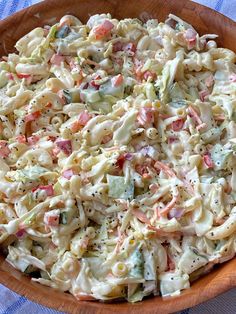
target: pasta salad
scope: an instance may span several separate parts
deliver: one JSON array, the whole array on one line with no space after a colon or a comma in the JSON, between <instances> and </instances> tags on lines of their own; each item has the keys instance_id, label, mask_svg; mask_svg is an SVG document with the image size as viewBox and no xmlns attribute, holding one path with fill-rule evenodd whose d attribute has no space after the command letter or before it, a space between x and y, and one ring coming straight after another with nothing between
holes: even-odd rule
<instances>
[{"instance_id":1,"label":"pasta salad","mask_svg":"<svg viewBox=\"0 0 236 314\"><path fill-rule=\"evenodd\" d=\"M17 52L1 58L0 67L0 242L7 255L6 259L12 266L31 276L33 281L73 294L79 300L98 300L125 299L130 302L137 302L149 295L173 296L190 287L190 283L201 275L211 270L214 265L233 258L236 250L236 105L235 97L236 83L235 52L224 48L217 48L214 34L199 35L191 25L171 14L164 23L151 19L144 23L137 19L114 20L109 13L91 16L86 25L74 16L65 15L56 25L36 28L19 40L15 45Z\"/></svg>"}]
</instances>

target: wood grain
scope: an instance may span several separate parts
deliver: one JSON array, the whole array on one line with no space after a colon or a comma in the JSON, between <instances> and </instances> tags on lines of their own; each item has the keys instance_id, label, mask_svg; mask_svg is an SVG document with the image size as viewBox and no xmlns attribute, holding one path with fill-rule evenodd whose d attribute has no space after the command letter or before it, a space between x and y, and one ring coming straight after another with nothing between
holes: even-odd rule
<instances>
[{"instance_id":1,"label":"wood grain","mask_svg":"<svg viewBox=\"0 0 236 314\"><path fill-rule=\"evenodd\" d=\"M201 33L215 33L219 35L218 44L236 51L236 25L233 21L210 9L192 2L181 0L171 0L167 1L159 0L82 0L51 0L40 3L18 13L0 22L0 55L5 55L14 50L14 45L17 40L33 28L47 24L51 25L64 15L69 13L77 16L85 23L90 15L98 13L110 12L112 16L120 19L125 17L156 18L163 21L169 13L176 14L190 23ZM0 256L0 282L15 291L38 303L69 313L79 313L88 314L99 313L103 314L110 313L133 313L138 314L159 313L164 314L178 311L205 301L218 295L231 288L236 286L236 258L220 266L212 272L195 282L190 289L183 292L179 297L166 299L161 299L160 297L150 298L142 302L135 304L120 303L112 304L93 302L79 302L71 295L57 291L47 287L31 282L30 279L13 268L5 261L3 256Z\"/></svg>"}]
</instances>

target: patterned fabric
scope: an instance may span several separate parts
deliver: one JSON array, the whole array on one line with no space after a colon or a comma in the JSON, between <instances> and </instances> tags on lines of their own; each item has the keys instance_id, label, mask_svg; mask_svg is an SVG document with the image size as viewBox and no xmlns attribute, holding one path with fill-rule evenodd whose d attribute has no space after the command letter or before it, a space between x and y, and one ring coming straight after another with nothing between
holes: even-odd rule
<instances>
[{"instance_id":1,"label":"patterned fabric","mask_svg":"<svg viewBox=\"0 0 236 314\"><path fill-rule=\"evenodd\" d=\"M30 301L23 296L18 295L2 285L0 285L0 314L23 314L27 313L40 314L64 314L62 313L45 307ZM224 313L231 314L236 314L236 304L235 300L236 294L236 289L233 289L209 301L190 309L188 309L178 313L179 314L220 314ZM210 7L228 16L232 19L236 20L236 0L196 0L194 1ZM42 0L0 0L0 19L1 19L33 4L40 2Z\"/></svg>"}]
</instances>

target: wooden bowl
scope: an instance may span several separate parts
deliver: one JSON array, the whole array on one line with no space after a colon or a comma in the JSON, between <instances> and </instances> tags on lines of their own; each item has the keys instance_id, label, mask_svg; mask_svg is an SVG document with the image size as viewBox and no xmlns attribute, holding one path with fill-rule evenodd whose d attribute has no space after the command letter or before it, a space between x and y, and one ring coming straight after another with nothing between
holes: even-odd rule
<instances>
[{"instance_id":1,"label":"wooden bowl","mask_svg":"<svg viewBox=\"0 0 236 314\"><path fill-rule=\"evenodd\" d=\"M121 19L127 17L137 17L143 20L150 18L157 18L164 21L168 14L172 13L179 16L191 24L201 33L215 33L219 35L218 44L236 51L236 23L222 15L208 8L195 3L183 0L170 0L168 1L158 0L67 0L49 0L38 4L19 12L12 16L0 22L0 55L5 55L14 50L14 45L17 40L29 31L36 27L54 23L62 16L69 13L78 16L84 23L91 14L111 12L112 16ZM0 282L20 294L38 303L63 311L71 313L104 313L102 314L111 313L162 313L160 314L175 312L198 304L216 296L236 286L236 258L218 267L212 272L195 282L189 290L185 290L179 297L173 298L163 299L159 297L153 297L136 304L120 303L111 304L96 302L79 302L72 295L60 292L33 282L29 278L13 268L5 261L3 256L0 256Z\"/></svg>"}]
</instances>

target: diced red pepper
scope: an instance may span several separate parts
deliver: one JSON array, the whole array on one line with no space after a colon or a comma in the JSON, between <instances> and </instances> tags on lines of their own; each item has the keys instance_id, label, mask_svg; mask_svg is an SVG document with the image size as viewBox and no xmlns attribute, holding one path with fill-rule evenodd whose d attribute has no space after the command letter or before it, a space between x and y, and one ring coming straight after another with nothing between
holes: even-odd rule
<instances>
[{"instance_id":1,"label":"diced red pepper","mask_svg":"<svg viewBox=\"0 0 236 314\"><path fill-rule=\"evenodd\" d=\"M30 145L34 145L39 141L40 137L36 135L33 135L29 137L28 136L27 140Z\"/></svg>"},{"instance_id":2,"label":"diced red pepper","mask_svg":"<svg viewBox=\"0 0 236 314\"><path fill-rule=\"evenodd\" d=\"M117 75L111 79L112 86L115 87L116 87L120 86L123 82L123 76L120 74Z\"/></svg>"},{"instance_id":3,"label":"diced red pepper","mask_svg":"<svg viewBox=\"0 0 236 314\"><path fill-rule=\"evenodd\" d=\"M31 74L28 74L24 73L26 74L22 73L17 73L17 77L21 79L26 78L30 78L31 76Z\"/></svg>"},{"instance_id":4,"label":"diced red pepper","mask_svg":"<svg viewBox=\"0 0 236 314\"><path fill-rule=\"evenodd\" d=\"M6 141L2 140L0 140L0 157L4 158L8 156L10 153L10 149L9 149Z\"/></svg>"},{"instance_id":5,"label":"diced red pepper","mask_svg":"<svg viewBox=\"0 0 236 314\"><path fill-rule=\"evenodd\" d=\"M26 123L29 122L35 121L37 119L41 116L41 112L39 111L35 111L35 112L28 114L25 116L25 121Z\"/></svg>"},{"instance_id":6,"label":"diced red pepper","mask_svg":"<svg viewBox=\"0 0 236 314\"><path fill-rule=\"evenodd\" d=\"M16 139L18 143L26 143L26 139L25 135L18 135L20 136L16 136Z\"/></svg>"},{"instance_id":7,"label":"diced red pepper","mask_svg":"<svg viewBox=\"0 0 236 314\"><path fill-rule=\"evenodd\" d=\"M121 169L123 169L124 161L125 163L126 159L124 155L120 155L117 160L116 163L117 166Z\"/></svg>"},{"instance_id":8,"label":"diced red pepper","mask_svg":"<svg viewBox=\"0 0 236 314\"><path fill-rule=\"evenodd\" d=\"M105 36L110 33L110 32L114 27L113 23L112 23L108 20L104 20L101 25L98 26L93 29L94 34L96 39L100 39L104 37Z\"/></svg>"},{"instance_id":9,"label":"diced red pepper","mask_svg":"<svg viewBox=\"0 0 236 314\"><path fill-rule=\"evenodd\" d=\"M140 109L139 113L137 118L139 123L144 126L149 125L147 124L152 124L154 121L154 116L153 109L148 107L144 107Z\"/></svg>"},{"instance_id":10,"label":"diced red pepper","mask_svg":"<svg viewBox=\"0 0 236 314\"><path fill-rule=\"evenodd\" d=\"M51 64L57 65L60 66L63 61L64 63L64 58L65 60L64 56L62 56L58 54L53 54L53 55L50 60Z\"/></svg>"},{"instance_id":11,"label":"diced red pepper","mask_svg":"<svg viewBox=\"0 0 236 314\"><path fill-rule=\"evenodd\" d=\"M184 123L184 119L179 119L177 120L172 122L171 127L173 131L180 131L183 127Z\"/></svg>"},{"instance_id":12,"label":"diced red pepper","mask_svg":"<svg viewBox=\"0 0 236 314\"><path fill-rule=\"evenodd\" d=\"M43 186L41 185L37 188L46 192L47 196L53 196L54 194L53 186L51 185L47 185Z\"/></svg>"},{"instance_id":13,"label":"diced red pepper","mask_svg":"<svg viewBox=\"0 0 236 314\"><path fill-rule=\"evenodd\" d=\"M210 154L208 153L204 155L203 158L204 164L205 164L207 168L212 168L214 167L214 163L212 159L211 158Z\"/></svg>"},{"instance_id":14,"label":"diced red pepper","mask_svg":"<svg viewBox=\"0 0 236 314\"><path fill-rule=\"evenodd\" d=\"M72 169L68 169L64 171L62 175L63 177L69 180L74 174L73 170Z\"/></svg>"},{"instance_id":15,"label":"diced red pepper","mask_svg":"<svg viewBox=\"0 0 236 314\"><path fill-rule=\"evenodd\" d=\"M57 147L67 155L70 155L72 152L72 145L71 140L58 140L54 143L56 143Z\"/></svg>"}]
</instances>

